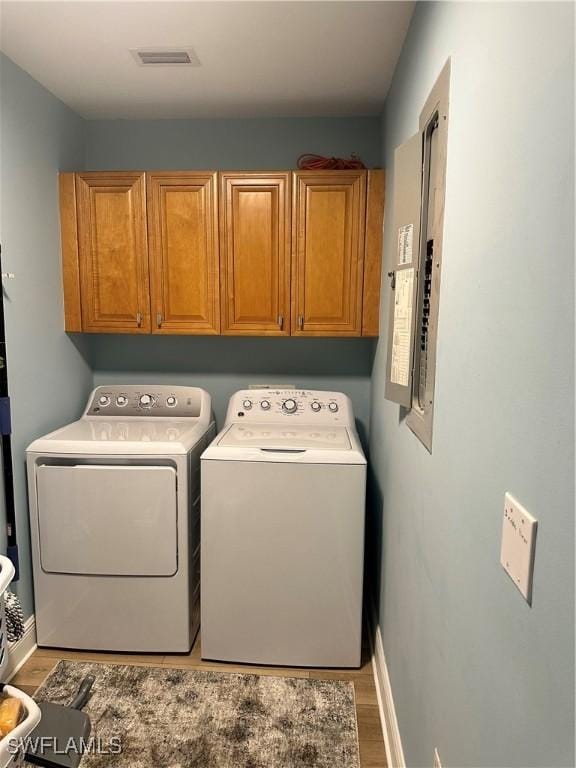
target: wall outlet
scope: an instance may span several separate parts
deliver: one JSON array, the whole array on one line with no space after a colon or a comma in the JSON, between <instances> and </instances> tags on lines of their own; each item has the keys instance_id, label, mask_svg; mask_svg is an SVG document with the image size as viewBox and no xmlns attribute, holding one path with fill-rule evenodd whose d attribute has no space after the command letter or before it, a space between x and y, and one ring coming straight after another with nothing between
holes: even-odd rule
<instances>
[{"instance_id":1,"label":"wall outlet","mask_svg":"<svg viewBox=\"0 0 576 768\"><path fill-rule=\"evenodd\" d=\"M439 749L435 748L434 753L434 761L433 768L442 768L442 767L439 755L438 750Z\"/></svg>"},{"instance_id":2,"label":"wall outlet","mask_svg":"<svg viewBox=\"0 0 576 768\"><path fill-rule=\"evenodd\" d=\"M531 604L535 546L537 527L537 520L525 510L523 506L507 492L505 498L502 534L501 554L500 558L501 564L529 604Z\"/></svg>"}]
</instances>

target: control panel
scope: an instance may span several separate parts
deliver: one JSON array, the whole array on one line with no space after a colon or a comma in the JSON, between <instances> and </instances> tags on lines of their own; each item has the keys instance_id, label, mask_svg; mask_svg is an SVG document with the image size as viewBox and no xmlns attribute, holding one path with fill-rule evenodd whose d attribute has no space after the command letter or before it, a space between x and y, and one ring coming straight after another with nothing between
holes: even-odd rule
<instances>
[{"instance_id":1,"label":"control panel","mask_svg":"<svg viewBox=\"0 0 576 768\"><path fill-rule=\"evenodd\" d=\"M157 385L114 385L97 387L92 394L86 409L84 416L104 417L143 417L151 418L155 417L170 418L198 417L201 412L203 390L194 387Z\"/></svg>"},{"instance_id":2,"label":"control panel","mask_svg":"<svg viewBox=\"0 0 576 768\"><path fill-rule=\"evenodd\" d=\"M287 419L302 424L334 424L354 426L354 418L350 399L344 393L324 391L288 389L284 390L250 389L234 393L229 404L226 422L230 423L242 420L249 422L276 422L280 419Z\"/></svg>"}]
</instances>

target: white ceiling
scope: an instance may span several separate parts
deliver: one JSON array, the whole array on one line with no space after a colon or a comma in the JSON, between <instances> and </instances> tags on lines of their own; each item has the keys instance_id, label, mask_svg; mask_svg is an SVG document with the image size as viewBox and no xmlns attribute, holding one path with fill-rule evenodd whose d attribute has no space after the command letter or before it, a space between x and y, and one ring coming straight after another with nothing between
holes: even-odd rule
<instances>
[{"instance_id":1,"label":"white ceiling","mask_svg":"<svg viewBox=\"0 0 576 768\"><path fill-rule=\"evenodd\" d=\"M3 52L78 113L87 118L158 118L364 115L380 113L414 7L414 2L270 2L173 2L166 0L151 2L78 2L2 0L0 46ZM200 60L201 67L145 68L137 65L129 49L162 46L193 48Z\"/></svg>"}]
</instances>

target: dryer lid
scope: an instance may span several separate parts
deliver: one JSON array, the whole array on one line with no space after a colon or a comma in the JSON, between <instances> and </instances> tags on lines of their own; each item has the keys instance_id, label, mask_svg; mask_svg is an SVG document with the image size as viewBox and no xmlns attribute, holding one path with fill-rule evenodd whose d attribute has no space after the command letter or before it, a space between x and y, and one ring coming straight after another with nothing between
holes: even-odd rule
<instances>
[{"instance_id":1,"label":"dryer lid","mask_svg":"<svg viewBox=\"0 0 576 768\"><path fill-rule=\"evenodd\" d=\"M264 451L332 450L351 450L352 446L347 429L343 427L276 424L262 424L234 423L224 433L218 442L218 447L260 449Z\"/></svg>"},{"instance_id":2,"label":"dryer lid","mask_svg":"<svg viewBox=\"0 0 576 768\"><path fill-rule=\"evenodd\" d=\"M83 418L34 441L27 449L28 452L52 454L97 455L121 454L138 455L173 455L186 453L203 439L207 431L206 426L193 420L172 420L135 418L124 421L113 419L108 420Z\"/></svg>"}]
</instances>

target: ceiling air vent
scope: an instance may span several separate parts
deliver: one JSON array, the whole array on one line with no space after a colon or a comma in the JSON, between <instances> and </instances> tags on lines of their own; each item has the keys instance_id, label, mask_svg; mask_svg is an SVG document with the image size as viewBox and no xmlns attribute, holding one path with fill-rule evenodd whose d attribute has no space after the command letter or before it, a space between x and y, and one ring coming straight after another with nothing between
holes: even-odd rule
<instances>
[{"instance_id":1,"label":"ceiling air vent","mask_svg":"<svg viewBox=\"0 0 576 768\"><path fill-rule=\"evenodd\" d=\"M143 48L141 49L134 49L130 51L137 63L142 66L200 66L200 62L194 50L190 48Z\"/></svg>"}]
</instances>

